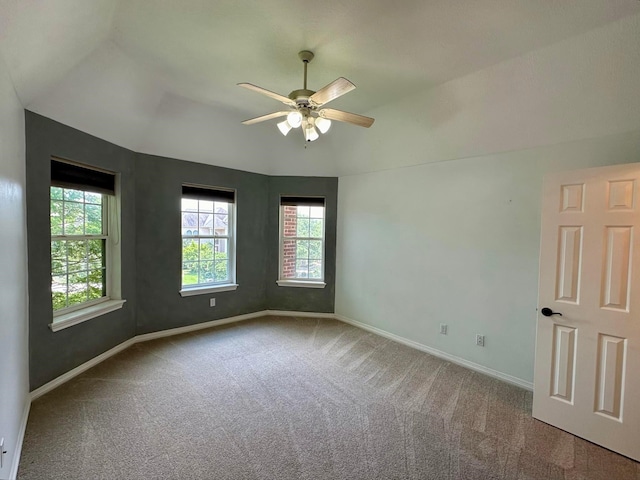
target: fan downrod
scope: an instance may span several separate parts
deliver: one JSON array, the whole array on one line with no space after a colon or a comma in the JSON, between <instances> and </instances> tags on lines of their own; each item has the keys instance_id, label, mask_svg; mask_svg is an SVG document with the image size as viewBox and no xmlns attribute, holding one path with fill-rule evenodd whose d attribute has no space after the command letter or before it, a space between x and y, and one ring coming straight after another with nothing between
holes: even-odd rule
<instances>
[{"instance_id":1,"label":"fan downrod","mask_svg":"<svg viewBox=\"0 0 640 480\"><path fill-rule=\"evenodd\" d=\"M310 61L314 58L313 52L307 50L303 50L298 53L299 58L301 59L304 65L304 78L303 89L295 90L289 94L289 98L293 100L297 103L298 107L308 107L309 103L308 98L316 92L312 90L307 89L307 66Z\"/></svg>"}]
</instances>

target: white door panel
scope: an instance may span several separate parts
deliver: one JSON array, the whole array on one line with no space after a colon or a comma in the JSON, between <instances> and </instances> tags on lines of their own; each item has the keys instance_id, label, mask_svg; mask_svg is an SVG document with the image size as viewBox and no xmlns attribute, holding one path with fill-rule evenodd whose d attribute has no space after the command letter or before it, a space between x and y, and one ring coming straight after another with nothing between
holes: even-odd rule
<instances>
[{"instance_id":1,"label":"white door panel","mask_svg":"<svg viewBox=\"0 0 640 480\"><path fill-rule=\"evenodd\" d=\"M638 202L638 186L640 182L640 163L553 174L545 178L542 218L538 323L537 328L533 417L640 461L640 217ZM544 306L557 313L546 317L541 312Z\"/></svg>"}]
</instances>

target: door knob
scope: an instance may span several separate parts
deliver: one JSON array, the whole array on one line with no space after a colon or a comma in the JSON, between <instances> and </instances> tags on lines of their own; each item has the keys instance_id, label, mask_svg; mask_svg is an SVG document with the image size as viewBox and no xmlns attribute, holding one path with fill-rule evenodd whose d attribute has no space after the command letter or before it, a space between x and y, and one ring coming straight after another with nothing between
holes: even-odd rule
<instances>
[{"instance_id":1,"label":"door knob","mask_svg":"<svg viewBox=\"0 0 640 480\"><path fill-rule=\"evenodd\" d=\"M550 308L546 307L545 307L541 309L542 316L543 315L549 317L553 315L557 315L562 316L562 313L552 311Z\"/></svg>"}]
</instances>

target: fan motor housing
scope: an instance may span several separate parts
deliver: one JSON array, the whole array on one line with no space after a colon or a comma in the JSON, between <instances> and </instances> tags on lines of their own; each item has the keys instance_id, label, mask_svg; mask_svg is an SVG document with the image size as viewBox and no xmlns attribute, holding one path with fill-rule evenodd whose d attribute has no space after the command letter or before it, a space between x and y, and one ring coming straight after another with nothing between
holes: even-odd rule
<instances>
[{"instance_id":1,"label":"fan motor housing","mask_svg":"<svg viewBox=\"0 0 640 480\"><path fill-rule=\"evenodd\" d=\"M308 106L310 105L309 101L309 97L317 92L311 90L305 89L293 90L289 95L289 98L294 101L295 101L298 106Z\"/></svg>"}]
</instances>

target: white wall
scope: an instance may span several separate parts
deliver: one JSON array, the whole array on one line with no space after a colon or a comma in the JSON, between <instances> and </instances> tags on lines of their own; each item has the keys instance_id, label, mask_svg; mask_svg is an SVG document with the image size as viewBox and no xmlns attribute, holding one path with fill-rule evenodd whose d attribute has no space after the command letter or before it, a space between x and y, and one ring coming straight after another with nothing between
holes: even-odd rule
<instances>
[{"instance_id":1,"label":"white wall","mask_svg":"<svg viewBox=\"0 0 640 480\"><path fill-rule=\"evenodd\" d=\"M336 310L339 314L529 382L532 381L536 314L542 177L546 172L617 163L640 161L640 130L633 133L516 152L339 178L338 244ZM486 335L486 348L476 347L473 342L476 332ZM448 336L438 335L439 323L449 324Z\"/></svg>"},{"instance_id":2,"label":"white wall","mask_svg":"<svg viewBox=\"0 0 640 480\"><path fill-rule=\"evenodd\" d=\"M338 260L336 300L336 313L527 381L532 381L536 314L541 190L542 178L545 172L627 162L640 162L640 42L640 14L453 81L374 112L380 132L365 142L359 137L347 154L339 184ZM486 348L474 346L474 333L486 334ZM438 335L438 323L449 323L449 335ZM382 172L350 175L366 168Z\"/></svg>"},{"instance_id":3,"label":"white wall","mask_svg":"<svg viewBox=\"0 0 640 480\"><path fill-rule=\"evenodd\" d=\"M5 447L8 453L0 473L0 480L9 478L12 466L17 459L15 454L28 393L28 368L26 280L26 266L25 181L25 152L24 113L15 93L4 63L0 57L0 332L0 437L5 437Z\"/></svg>"}]
</instances>

